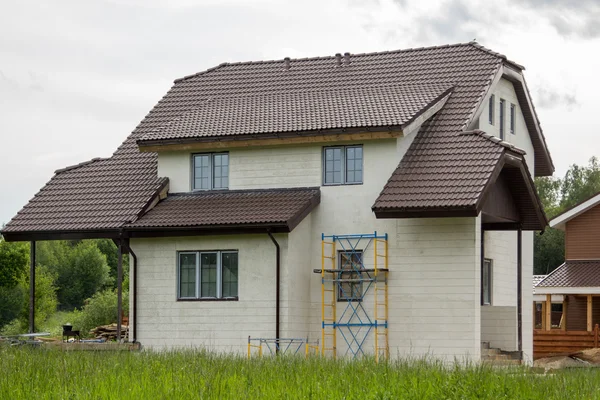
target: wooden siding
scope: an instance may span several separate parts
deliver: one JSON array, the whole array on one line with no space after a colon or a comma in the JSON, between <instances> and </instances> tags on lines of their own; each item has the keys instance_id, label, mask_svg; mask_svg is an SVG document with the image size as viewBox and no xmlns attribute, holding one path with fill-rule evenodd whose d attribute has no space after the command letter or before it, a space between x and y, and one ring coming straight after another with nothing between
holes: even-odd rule
<instances>
[{"instance_id":1,"label":"wooden siding","mask_svg":"<svg viewBox=\"0 0 600 400\"><path fill-rule=\"evenodd\" d=\"M558 355L567 355L575 353L582 350L598 347L598 324L592 332L582 331L569 331L553 330L549 331L539 330L534 330L533 337L533 349L534 359Z\"/></svg>"},{"instance_id":2,"label":"wooden siding","mask_svg":"<svg viewBox=\"0 0 600 400\"><path fill-rule=\"evenodd\" d=\"M567 302L567 330L587 330L587 296L577 296L569 295ZM594 297L592 305L592 326L596 324L600 324L600 297Z\"/></svg>"},{"instance_id":3,"label":"wooden siding","mask_svg":"<svg viewBox=\"0 0 600 400\"><path fill-rule=\"evenodd\" d=\"M566 260L591 259L600 259L600 204L567 222L566 227L565 241L566 249Z\"/></svg>"}]
</instances>

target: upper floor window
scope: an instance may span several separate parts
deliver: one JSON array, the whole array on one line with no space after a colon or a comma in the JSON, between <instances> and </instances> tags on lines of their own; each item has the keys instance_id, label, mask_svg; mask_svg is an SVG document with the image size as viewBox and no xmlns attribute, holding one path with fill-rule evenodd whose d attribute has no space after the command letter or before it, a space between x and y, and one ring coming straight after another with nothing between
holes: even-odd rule
<instances>
[{"instance_id":1,"label":"upper floor window","mask_svg":"<svg viewBox=\"0 0 600 400\"><path fill-rule=\"evenodd\" d=\"M363 180L363 150L362 145L353 145L351 146L345 146L325 147L323 153L323 185L329 185L354 184L360 184Z\"/></svg>"},{"instance_id":2,"label":"upper floor window","mask_svg":"<svg viewBox=\"0 0 600 400\"><path fill-rule=\"evenodd\" d=\"M488 117L489 121L489 124L494 125L495 103L495 95L492 94L489 99L488 112L489 113Z\"/></svg>"},{"instance_id":3,"label":"upper floor window","mask_svg":"<svg viewBox=\"0 0 600 400\"><path fill-rule=\"evenodd\" d=\"M210 153L206 154L193 154L193 167L192 190L199 190L228 189L229 163L228 153Z\"/></svg>"},{"instance_id":4,"label":"upper floor window","mask_svg":"<svg viewBox=\"0 0 600 400\"><path fill-rule=\"evenodd\" d=\"M504 99L500 99L499 116L499 135L500 139L504 140L505 136L505 101Z\"/></svg>"},{"instance_id":5,"label":"upper floor window","mask_svg":"<svg viewBox=\"0 0 600 400\"><path fill-rule=\"evenodd\" d=\"M517 132L515 131L516 125L516 105L511 103L510 108L510 130L511 134L515 134Z\"/></svg>"},{"instance_id":6,"label":"upper floor window","mask_svg":"<svg viewBox=\"0 0 600 400\"><path fill-rule=\"evenodd\" d=\"M211 299L218 298L237 298L238 294L238 253L235 251L199 251L187 252L178 253L178 299L197 299L206 298Z\"/></svg>"}]
</instances>

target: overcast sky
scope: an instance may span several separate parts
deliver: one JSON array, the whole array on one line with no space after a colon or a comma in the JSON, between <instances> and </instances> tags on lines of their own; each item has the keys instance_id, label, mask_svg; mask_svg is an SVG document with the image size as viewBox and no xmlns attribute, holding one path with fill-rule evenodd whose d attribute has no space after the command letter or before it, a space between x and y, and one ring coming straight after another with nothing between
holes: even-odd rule
<instances>
[{"instance_id":1,"label":"overcast sky","mask_svg":"<svg viewBox=\"0 0 600 400\"><path fill-rule=\"evenodd\" d=\"M469 41L473 39L526 67L525 73L559 177L572 163L585 164L592 155L600 156L598 82L600 67L600 0L506 0L501 2L457 0L444 1L410 0L168 0L54 0L50 2L19 0L3 4L0 16L0 209L0 224L7 221L51 178L54 170L92 158L109 156L169 88L174 79L226 62L316 56L389 50Z\"/></svg>"}]
</instances>

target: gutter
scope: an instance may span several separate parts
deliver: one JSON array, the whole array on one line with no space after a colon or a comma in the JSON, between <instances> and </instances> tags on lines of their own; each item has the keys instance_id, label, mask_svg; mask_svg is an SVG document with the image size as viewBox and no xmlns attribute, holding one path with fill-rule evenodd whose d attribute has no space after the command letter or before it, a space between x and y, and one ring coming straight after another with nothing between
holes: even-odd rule
<instances>
[{"instance_id":1,"label":"gutter","mask_svg":"<svg viewBox=\"0 0 600 400\"><path fill-rule=\"evenodd\" d=\"M272 234L270 230L266 231L276 248L276 311L275 334L276 342L276 354L280 353L279 352L280 326L280 279L281 261L281 257L280 246L279 244Z\"/></svg>"}]
</instances>

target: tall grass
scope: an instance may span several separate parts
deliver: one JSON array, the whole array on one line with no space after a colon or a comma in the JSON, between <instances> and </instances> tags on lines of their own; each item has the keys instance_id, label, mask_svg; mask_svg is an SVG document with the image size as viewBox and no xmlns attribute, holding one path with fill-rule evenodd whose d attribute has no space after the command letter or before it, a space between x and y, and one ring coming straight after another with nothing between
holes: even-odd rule
<instances>
[{"instance_id":1,"label":"tall grass","mask_svg":"<svg viewBox=\"0 0 600 400\"><path fill-rule=\"evenodd\" d=\"M542 376L531 373L525 368L497 369L481 366L449 367L440 363L417 360L375 364L372 360L342 361L314 358L306 360L300 357L258 358L250 360L240 357L217 355L200 351L154 352L84 352L0 347L0 399L268 399L532 399L600 399L600 371L595 369L568 371Z\"/></svg>"}]
</instances>

